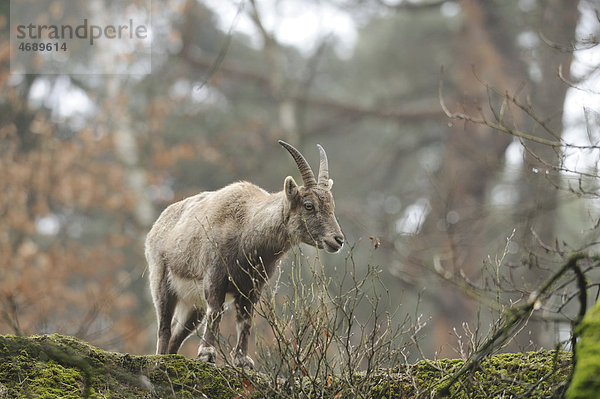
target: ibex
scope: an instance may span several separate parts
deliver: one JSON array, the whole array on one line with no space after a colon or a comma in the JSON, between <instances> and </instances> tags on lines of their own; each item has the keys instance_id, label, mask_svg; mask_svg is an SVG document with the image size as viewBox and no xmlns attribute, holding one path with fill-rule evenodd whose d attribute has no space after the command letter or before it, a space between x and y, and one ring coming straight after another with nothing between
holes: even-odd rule
<instances>
[{"instance_id":1,"label":"ibex","mask_svg":"<svg viewBox=\"0 0 600 399\"><path fill-rule=\"evenodd\" d=\"M283 191L271 194L249 182L236 182L216 191L200 193L168 206L158 218L146 238L145 255L148 263L151 292L158 319L157 354L177 353L184 340L200 325L201 341L198 351L198 359L215 363L219 324L226 296L232 297L235 304L236 314L237 343L231 354L234 366L252 368L255 362L246 354L253 310L264 284L273 273L278 262L291 247L300 243L305 243L333 253L342 249L344 237L334 214L334 201L331 191L332 182L329 178L327 155L319 144L320 166L317 180L304 156L287 142L278 141L292 155L302 176L304 186L299 186L291 176L285 177Z\"/></svg>"}]
</instances>

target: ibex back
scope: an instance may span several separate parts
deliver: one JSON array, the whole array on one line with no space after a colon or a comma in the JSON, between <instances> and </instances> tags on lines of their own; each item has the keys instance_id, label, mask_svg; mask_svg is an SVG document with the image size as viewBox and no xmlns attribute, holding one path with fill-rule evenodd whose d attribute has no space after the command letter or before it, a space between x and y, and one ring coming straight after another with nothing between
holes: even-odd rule
<instances>
[{"instance_id":1,"label":"ibex back","mask_svg":"<svg viewBox=\"0 0 600 399\"><path fill-rule=\"evenodd\" d=\"M285 142L278 141L294 158L302 177L304 186L299 186L290 175L284 179L283 191L271 194L251 183L237 182L213 192L204 192L175 203L166 208L155 223L146 238L145 253L149 269L150 287L158 319L157 354L177 353L183 341L201 325L201 341L197 358L214 363L216 356L215 344L226 295L233 296L236 311L237 343L231 354L234 366L253 367L253 361L246 353L253 309L265 281L272 275L277 263L292 246L304 243L332 252L339 252L344 242L344 237L334 214L334 201L331 192L332 181L329 177L326 153L320 145L320 167L317 179L301 152Z\"/></svg>"}]
</instances>

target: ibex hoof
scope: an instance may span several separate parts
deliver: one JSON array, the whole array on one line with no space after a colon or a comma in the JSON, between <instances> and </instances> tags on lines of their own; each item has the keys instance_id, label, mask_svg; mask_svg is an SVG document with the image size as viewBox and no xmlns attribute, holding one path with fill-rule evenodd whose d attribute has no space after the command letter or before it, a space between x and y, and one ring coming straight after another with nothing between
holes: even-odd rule
<instances>
[{"instance_id":1,"label":"ibex hoof","mask_svg":"<svg viewBox=\"0 0 600 399\"><path fill-rule=\"evenodd\" d=\"M250 357L246 355L242 355L241 353L234 353L233 355L232 353L233 361L233 365L236 367L243 368L254 369L254 362Z\"/></svg>"},{"instance_id":2,"label":"ibex hoof","mask_svg":"<svg viewBox=\"0 0 600 399\"><path fill-rule=\"evenodd\" d=\"M197 359L202 361L205 362L215 363L216 359L216 349L213 347L205 347L201 346L199 349Z\"/></svg>"}]
</instances>

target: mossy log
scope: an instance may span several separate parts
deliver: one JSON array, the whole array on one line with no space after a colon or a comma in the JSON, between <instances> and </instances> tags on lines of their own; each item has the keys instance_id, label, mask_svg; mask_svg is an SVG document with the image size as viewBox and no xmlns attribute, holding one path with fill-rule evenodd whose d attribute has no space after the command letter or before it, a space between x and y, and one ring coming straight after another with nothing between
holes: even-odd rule
<instances>
[{"instance_id":1,"label":"mossy log","mask_svg":"<svg viewBox=\"0 0 600 399\"><path fill-rule=\"evenodd\" d=\"M177 355L153 356L137 356L103 351L77 339L58 335L28 337L0 336L0 398L104 398L219 398L282 397L322 397L343 398L347 397L396 398L429 397L441 379L463 364L462 360L423 361L413 365L404 365L364 375L327 377L319 386L318 379L305 376L293 380L294 387L289 386L290 379L280 383L272 376L256 373L247 374L225 366L215 366ZM484 361L476 371L453 385L451 392L453 397L507 398L521 396L531 398L550 397L556 388L569 375L570 355L564 352L550 351L495 355Z\"/></svg>"},{"instance_id":2,"label":"mossy log","mask_svg":"<svg viewBox=\"0 0 600 399\"><path fill-rule=\"evenodd\" d=\"M580 399L595 398L600 396L600 301L598 301L593 308L587 312L582 322L577 329L579 340L576 347L576 364L571 385L568 390L566 397L569 399Z\"/></svg>"}]
</instances>

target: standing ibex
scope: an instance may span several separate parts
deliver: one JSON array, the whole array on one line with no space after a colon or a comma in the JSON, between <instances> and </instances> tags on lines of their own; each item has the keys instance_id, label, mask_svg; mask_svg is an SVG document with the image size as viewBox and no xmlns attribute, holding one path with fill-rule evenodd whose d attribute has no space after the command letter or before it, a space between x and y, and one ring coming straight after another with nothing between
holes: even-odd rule
<instances>
[{"instance_id":1,"label":"standing ibex","mask_svg":"<svg viewBox=\"0 0 600 399\"><path fill-rule=\"evenodd\" d=\"M339 252L344 242L344 237L334 214L334 201L330 190L333 182L329 179L327 158L324 150L320 145L320 168L317 180L308 163L299 151L287 143L278 141L295 159L305 186L298 186L291 176L285 178L283 191L272 194L248 182L237 182L213 192L204 192L175 203L165 209L153 226L146 239L145 254L148 263L151 293L158 317L157 354L176 353L185 339L202 323L202 342L198 351L198 359L214 363L216 355L215 344L226 295L233 296L236 310L237 344L232 353L234 366L253 367L253 361L246 353L253 309L265 281L273 274L277 263L292 246L303 242L331 252Z\"/></svg>"}]
</instances>

